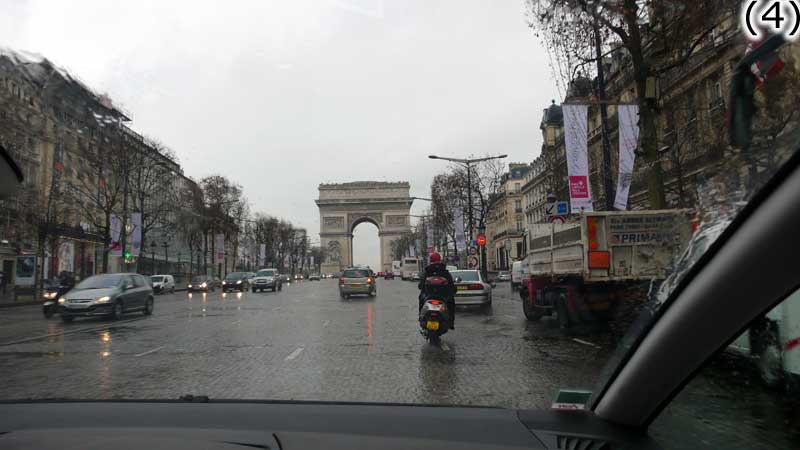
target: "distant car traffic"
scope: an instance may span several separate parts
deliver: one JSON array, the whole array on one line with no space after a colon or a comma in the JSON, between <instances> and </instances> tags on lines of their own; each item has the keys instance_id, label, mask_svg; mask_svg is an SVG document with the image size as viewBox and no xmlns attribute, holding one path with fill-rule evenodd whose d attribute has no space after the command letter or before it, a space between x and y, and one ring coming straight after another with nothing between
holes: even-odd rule
<instances>
[{"instance_id":1,"label":"distant car traffic","mask_svg":"<svg viewBox=\"0 0 800 450\"><path fill-rule=\"evenodd\" d=\"M262 291L269 289L273 292L282 290L282 285L284 281L284 277L278 273L277 269L260 269L255 275L251 281L251 292Z\"/></svg>"},{"instance_id":2,"label":"distant car traffic","mask_svg":"<svg viewBox=\"0 0 800 450\"><path fill-rule=\"evenodd\" d=\"M410 277L409 279L412 281L419 281L421 278L420 273L416 271L415 272L411 272Z\"/></svg>"},{"instance_id":3,"label":"distant car traffic","mask_svg":"<svg viewBox=\"0 0 800 450\"><path fill-rule=\"evenodd\" d=\"M175 289L175 284L174 279L172 275L154 275L150 277L150 281L152 285L153 290L155 294L166 292L174 293Z\"/></svg>"},{"instance_id":4,"label":"distant car traffic","mask_svg":"<svg viewBox=\"0 0 800 450\"><path fill-rule=\"evenodd\" d=\"M483 279L479 270L459 270L451 272L456 288L455 302L457 306L464 305L472 305L486 307L491 306L492 302L492 285Z\"/></svg>"},{"instance_id":5,"label":"distant car traffic","mask_svg":"<svg viewBox=\"0 0 800 450\"><path fill-rule=\"evenodd\" d=\"M203 292L213 292L216 287L216 283L215 278L207 275L199 275L194 277L187 285L187 291L190 292L200 291Z\"/></svg>"},{"instance_id":6,"label":"distant car traffic","mask_svg":"<svg viewBox=\"0 0 800 450\"><path fill-rule=\"evenodd\" d=\"M133 273L118 273L116 274L104 274L91 276L79 283L70 291L58 299L59 311L63 322L70 322L76 317L104 316L119 320L125 312L141 311L146 315L152 314L154 307L153 291L150 285L142 275Z\"/></svg>"},{"instance_id":7,"label":"distant car traffic","mask_svg":"<svg viewBox=\"0 0 800 450\"><path fill-rule=\"evenodd\" d=\"M307 278L311 281L320 281L321 279L320 275L318 274L312 274Z\"/></svg>"},{"instance_id":8,"label":"distant car traffic","mask_svg":"<svg viewBox=\"0 0 800 450\"><path fill-rule=\"evenodd\" d=\"M232 291L234 290L239 291L245 291L250 289L250 280L249 273L245 272L234 272L227 274L222 283L222 288L223 292Z\"/></svg>"},{"instance_id":9,"label":"distant car traffic","mask_svg":"<svg viewBox=\"0 0 800 450\"><path fill-rule=\"evenodd\" d=\"M357 269L348 269L344 271L339 279L339 287L340 297L344 299L348 298L352 295L357 294L364 294L372 296L376 296L376 287L374 278L368 269Z\"/></svg>"},{"instance_id":10,"label":"distant car traffic","mask_svg":"<svg viewBox=\"0 0 800 450\"><path fill-rule=\"evenodd\" d=\"M384 278L385 280L394 279L394 273L390 271L384 273Z\"/></svg>"},{"instance_id":11,"label":"distant car traffic","mask_svg":"<svg viewBox=\"0 0 800 450\"><path fill-rule=\"evenodd\" d=\"M497 276L497 281L509 281L511 280L511 276L510 272L506 271L500 271Z\"/></svg>"}]
</instances>

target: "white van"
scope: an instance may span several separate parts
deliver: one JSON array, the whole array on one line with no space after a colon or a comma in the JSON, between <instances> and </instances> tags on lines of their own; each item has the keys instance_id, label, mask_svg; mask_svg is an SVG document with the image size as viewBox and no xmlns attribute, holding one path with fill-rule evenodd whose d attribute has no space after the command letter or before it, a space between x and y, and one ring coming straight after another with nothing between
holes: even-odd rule
<instances>
[{"instance_id":1,"label":"white van","mask_svg":"<svg viewBox=\"0 0 800 450\"><path fill-rule=\"evenodd\" d=\"M172 275L165 274L163 275L152 275L150 278L150 282L153 288L153 292L157 294L167 292L174 293L175 289L175 284L174 279Z\"/></svg>"},{"instance_id":2,"label":"white van","mask_svg":"<svg viewBox=\"0 0 800 450\"><path fill-rule=\"evenodd\" d=\"M512 263L511 274L511 284L512 290L519 288L523 282L523 279L528 275L527 267L527 263L524 259L523 261L516 261Z\"/></svg>"},{"instance_id":3,"label":"white van","mask_svg":"<svg viewBox=\"0 0 800 450\"><path fill-rule=\"evenodd\" d=\"M734 341L727 349L750 357L755 365L761 380L769 387L778 388L797 383L800 378L800 289L791 295L771 310L760 320L755 323Z\"/></svg>"},{"instance_id":4,"label":"white van","mask_svg":"<svg viewBox=\"0 0 800 450\"><path fill-rule=\"evenodd\" d=\"M420 265L419 258L415 257L405 257L402 259L401 274L401 278L404 280L410 280L412 277L412 273L416 272L420 272Z\"/></svg>"}]
</instances>

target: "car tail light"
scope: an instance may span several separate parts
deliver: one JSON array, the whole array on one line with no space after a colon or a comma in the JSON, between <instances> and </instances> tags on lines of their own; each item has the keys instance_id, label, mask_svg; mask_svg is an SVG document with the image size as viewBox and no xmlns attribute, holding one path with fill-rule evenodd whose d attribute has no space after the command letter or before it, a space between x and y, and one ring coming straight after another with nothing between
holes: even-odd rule
<instances>
[{"instance_id":1,"label":"car tail light","mask_svg":"<svg viewBox=\"0 0 800 450\"><path fill-rule=\"evenodd\" d=\"M473 283L468 286L468 290L481 290L485 287L482 284L478 283Z\"/></svg>"},{"instance_id":2,"label":"car tail light","mask_svg":"<svg viewBox=\"0 0 800 450\"><path fill-rule=\"evenodd\" d=\"M597 219L594 217L589 217L585 220L587 220L587 227L589 247L590 250L598 250L597 229Z\"/></svg>"},{"instance_id":3,"label":"car tail light","mask_svg":"<svg viewBox=\"0 0 800 450\"><path fill-rule=\"evenodd\" d=\"M340 277L339 280L339 284L344 284L344 277Z\"/></svg>"},{"instance_id":4,"label":"car tail light","mask_svg":"<svg viewBox=\"0 0 800 450\"><path fill-rule=\"evenodd\" d=\"M368 283L366 284L371 284L373 281L374 280L370 277L368 277L366 282Z\"/></svg>"},{"instance_id":5,"label":"car tail light","mask_svg":"<svg viewBox=\"0 0 800 450\"><path fill-rule=\"evenodd\" d=\"M430 300L429 303L433 305L441 305L442 303L441 301L437 300Z\"/></svg>"}]
</instances>

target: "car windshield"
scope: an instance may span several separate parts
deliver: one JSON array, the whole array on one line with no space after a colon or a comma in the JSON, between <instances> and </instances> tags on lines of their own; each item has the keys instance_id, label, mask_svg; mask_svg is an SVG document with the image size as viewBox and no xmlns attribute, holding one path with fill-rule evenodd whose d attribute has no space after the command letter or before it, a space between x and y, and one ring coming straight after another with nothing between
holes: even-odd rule
<instances>
[{"instance_id":1,"label":"car windshield","mask_svg":"<svg viewBox=\"0 0 800 450\"><path fill-rule=\"evenodd\" d=\"M452 271L451 275L455 281L480 281L480 274L476 271Z\"/></svg>"},{"instance_id":2,"label":"car windshield","mask_svg":"<svg viewBox=\"0 0 800 450\"><path fill-rule=\"evenodd\" d=\"M122 275L106 274L108 275L100 275L92 276L82 281L75 286L75 290L88 289L96 289L111 288L120 286L125 277Z\"/></svg>"},{"instance_id":3,"label":"car windshield","mask_svg":"<svg viewBox=\"0 0 800 450\"><path fill-rule=\"evenodd\" d=\"M176 399L188 394L228 399L439 404L531 409L592 408L593 402L670 307L675 295L705 261L764 186L771 186L800 149L800 45L796 1L541 0L471 1L301 0L245 3L177 0L173 2L30 1L0 1L0 115L0 143L25 177L14 196L0 199L0 399ZM679 430L660 437L691 436L713 448L748 447L749 441L719 443L704 432L761 437L775 448L800 448L786 430L796 427L800 403L780 390L800 375L800 309L791 305L758 316L724 347L685 390L691 401L671 418ZM118 287L124 275L151 287L113 293L127 317L115 323L117 303L88 303L107 294L70 294L61 312L46 320L39 301L53 277L81 280L76 290ZM454 327L434 325L418 315L427 293L420 278L445 266L461 283L440 321L455 313ZM568 406L554 400L568 390L581 393ZM717 427L725 413L736 415L736 427ZM699 420L701 430L683 426Z\"/></svg>"},{"instance_id":4,"label":"car windshield","mask_svg":"<svg viewBox=\"0 0 800 450\"><path fill-rule=\"evenodd\" d=\"M347 278L365 278L370 276L369 272L366 270L347 270L343 273L342 277Z\"/></svg>"}]
</instances>

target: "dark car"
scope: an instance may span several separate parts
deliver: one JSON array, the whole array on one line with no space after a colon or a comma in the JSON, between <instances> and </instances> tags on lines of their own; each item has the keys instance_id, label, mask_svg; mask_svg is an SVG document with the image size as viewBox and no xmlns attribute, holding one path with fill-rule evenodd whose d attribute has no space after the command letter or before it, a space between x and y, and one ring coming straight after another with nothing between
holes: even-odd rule
<instances>
[{"instance_id":1,"label":"dark car","mask_svg":"<svg viewBox=\"0 0 800 450\"><path fill-rule=\"evenodd\" d=\"M384 273L384 278L385 280L394 279L394 274L392 271L388 271Z\"/></svg>"},{"instance_id":2,"label":"dark car","mask_svg":"<svg viewBox=\"0 0 800 450\"><path fill-rule=\"evenodd\" d=\"M213 292L217 285L213 277L206 275L197 275L187 284L187 288L188 292L209 292L209 291Z\"/></svg>"},{"instance_id":3,"label":"dark car","mask_svg":"<svg viewBox=\"0 0 800 450\"><path fill-rule=\"evenodd\" d=\"M232 291L239 291L243 292L250 289L251 283L250 272L232 272L228 274L222 282L222 288L223 292Z\"/></svg>"},{"instance_id":4,"label":"dark car","mask_svg":"<svg viewBox=\"0 0 800 450\"><path fill-rule=\"evenodd\" d=\"M71 291L59 298L59 312L64 322L71 322L75 317L84 316L104 316L119 320L125 312L142 311L146 315L152 314L154 306L153 290L145 278L141 275L133 273L119 273L95 275L87 278L75 286Z\"/></svg>"}]
</instances>

